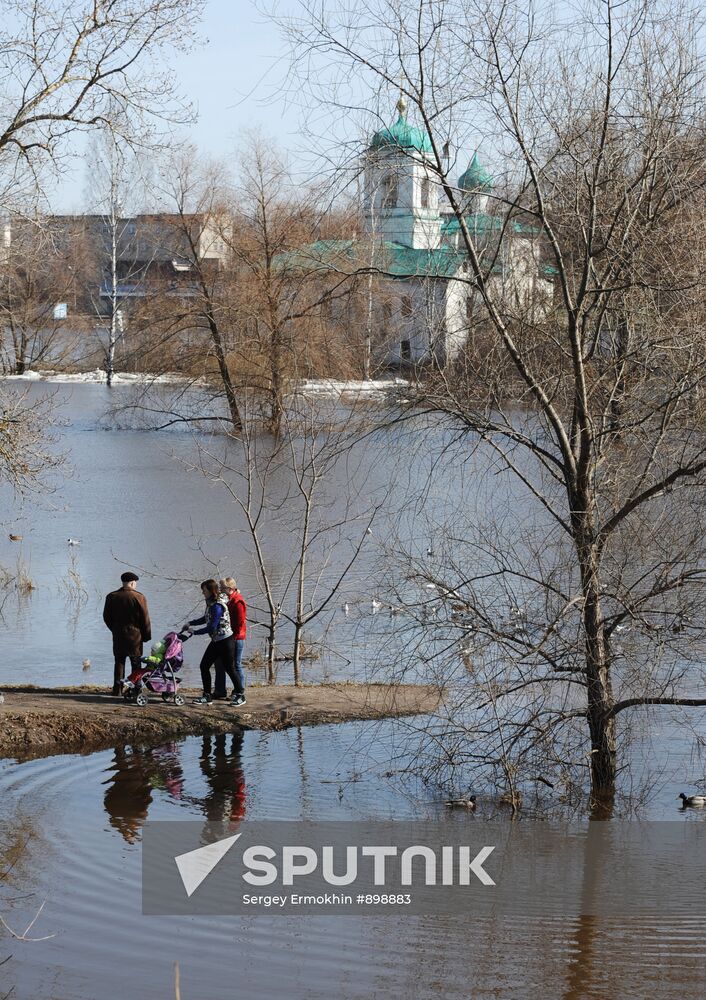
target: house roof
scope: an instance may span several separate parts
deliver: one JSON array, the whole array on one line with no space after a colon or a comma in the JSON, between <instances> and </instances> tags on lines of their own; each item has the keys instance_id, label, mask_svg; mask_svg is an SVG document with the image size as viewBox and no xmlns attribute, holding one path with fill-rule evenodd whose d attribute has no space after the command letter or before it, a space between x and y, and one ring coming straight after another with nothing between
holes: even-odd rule
<instances>
[{"instance_id":1,"label":"house roof","mask_svg":"<svg viewBox=\"0 0 706 1000\"><path fill-rule=\"evenodd\" d=\"M518 220L508 220L500 216L491 215L484 213L476 213L465 216L465 222L470 233L474 236L505 232L518 235L537 236L540 232L539 228ZM454 216L442 223L441 230L443 235L449 236L458 234L461 229L458 217Z\"/></svg>"},{"instance_id":2,"label":"house roof","mask_svg":"<svg viewBox=\"0 0 706 1000\"><path fill-rule=\"evenodd\" d=\"M412 248L393 242L380 242L373 247L367 242L355 240L322 240L279 255L276 259L277 267L287 271L337 271L350 274L372 268L396 278L423 277L451 277L457 272L466 255L448 247L429 250Z\"/></svg>"}]
</instances>

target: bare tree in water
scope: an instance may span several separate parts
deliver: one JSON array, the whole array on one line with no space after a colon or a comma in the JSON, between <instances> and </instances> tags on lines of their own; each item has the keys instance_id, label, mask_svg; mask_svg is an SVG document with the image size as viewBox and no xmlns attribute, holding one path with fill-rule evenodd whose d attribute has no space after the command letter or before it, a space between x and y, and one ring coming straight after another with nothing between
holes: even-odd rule
<instances>
[{"instance_id":1,"label":"bare tree in water","mask_svg":"<svg viewBox=\"0 0 706 1000\"><path fill-rule=\"evenodd\" d=\"M331 616L337 608L346 582L365 545L376 516L386 499L387 486L374 484L366 450L359 442L367 423L334 400L315 400L289 395L283 408L280 433L276 438L259 428L256 421L246 419L239 440L199 446L196 468L222 492L225 499L233 505L234 520L244 521L235 557L239 565L247 558L255 567L260 593L249 600L253 610L263 601L265 640L267 683L275 683L277 659L291 660L295 685L302 684L306 630ZM286 641L280 637L283 627L288 628Z\"/></svg>"},{"instance_id":2,"label":"bare tree in water","mask_svg":"<svg viewBox=\"0 0 706 1000\"><path fill-rule=\"evenodd\" d=\"M154 285L141 322L149 331L149 341L144 344L143 363L152 372L177 370L198 383L202 392L210 390L225 403L234 432L242 431L241 397L248 395L250 414L277 436L283 426L285 399L295 385L310 376L346 378L360 371L358 345L350 334L351 307L356 301L355 279L348 272L323 271L302 248L346 231L354 223L345 209L332 209L320 191L297 185L285 162L272 147L254 134L238 151L238 169L205 160L192 148L169 159L162 171L160 198L165 211L163 227L183 271L181 283ZM194 421L195 415L176 400L166 419ZM218 418L206 413L201 419L210 422ZM150 411L148 399L142 409Z\"/></svg>"},{"instance_id":3,"label":"bare tree in water","mask_svg":"<svg viewBox=\"0 0 706 1000\"><path fill-rule=\"evenodd\" d=\"M704 94L697 11L658 2L584 2L567 27L538 5L476 0L377 0L328 11L308 1L285 23L302 81L319 101L341 96L352 71L371 88L371 108L392 102L400 82L411 120L430 135L429 163L460 233L473 316L467 346L450 365L433 365L416 402L462 442L461 460L473 464L478 482L495 484L484 508L468 504L435 528L434 562L410 550L400 590L419 582L434 623L423 642L457 695L458 707L431 737L440 765L491 766L508 781L515 804L521 781L535 777L553 785L588 773L596 816L612 811L620 766L619 739L638 710L653 706L706 706L700 651L704 636L704 502L706 447L703 424L706 359L703 319ZM504 237L522 226L537 234L517 255L483 252L477 215L450 173L447 143L482 144L497 167L496 187L485 210ZM551 308L537 290L545 278L554 282Z\"/></svg>"},{"instance_id":4,"label":"bare tree in water","mask_svg":"<svg viewBox=\"0 0 706 1000\"><path fill-rule=\"evenodd\" d=\"M234 320L233 285L227 264L225 239L231 224L227 193L227 178L220 166L199 162L195 149L191 148L170 159L165 173L164 194L171 223L166 223L178 245L177 258L186 274L187 294L172 293L170 289L160 302L155 320L163 344L175 339L188 356L187 366L197 378L210 378L214 365L216 378L225 400L232 430L237 434L243 429L238 387L229 352L229 342ZM193 340L186 346L183 339L186 332Z\"/></svg>"},{"instance_id":5,"label":"bare tree in water","mask_svg":"<svg viewBox=\"0 0 706 1000\"><path fill-rule=\"evenodd\" d=\"M272 434L278 436L285 420L285 400L295 381L311 376L346 377L358 364L348 324L332 322L335 309L350 310L354 283L349 274L322 273L315 268L297 267L297 251L303 246L344 233L353 222L347 212L333 209L320 190L298 183L282 154L256 134L250 136L240 151L239 166L233 190L233 224L226 239L240 292L238 298L239 352L251 385L257 389L262 400L264 421Z\"/></svg>"}]
</instances>

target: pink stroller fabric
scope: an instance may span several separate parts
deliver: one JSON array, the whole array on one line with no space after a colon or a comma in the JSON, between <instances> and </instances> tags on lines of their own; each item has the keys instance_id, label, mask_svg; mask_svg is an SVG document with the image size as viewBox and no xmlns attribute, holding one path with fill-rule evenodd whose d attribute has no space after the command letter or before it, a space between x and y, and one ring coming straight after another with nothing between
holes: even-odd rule
<instances>
[{"instance_id":1,"label":"pink stroller fabric","mask_svg":"<svg viewBox=\"0 0 706 1000\"><path fill-rule=\"evenodd\" d=\"M181 661L182 657L182 642L179 638L176 632L171 631L164 636L165 648L164 657L165 661L175 659Z\"/></svg>"}]
</instances>

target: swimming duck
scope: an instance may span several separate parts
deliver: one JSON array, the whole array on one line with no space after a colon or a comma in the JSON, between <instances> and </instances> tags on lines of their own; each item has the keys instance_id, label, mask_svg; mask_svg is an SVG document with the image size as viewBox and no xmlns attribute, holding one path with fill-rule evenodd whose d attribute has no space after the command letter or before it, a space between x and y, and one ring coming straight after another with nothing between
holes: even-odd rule
<instances>
[{"instance_id":1,"label":"swimming duck","mask_svg":"<svg viewBox=\"0 0 706 1000\"><path fill-rule=\"evenodd\" d=\"M22 535L10 534L9 535L9 540L10 540L14 542L18 542L22 541L23 537Z\"/></svg>"},{"instance_id":2,"label":"swimming duck","mask_svg":"<svg viewBox=\"0 0 706 1000\"><path fill-rule=\"evenodd\" d=\"M444 804L448 807L453 808L465 808L471 810L475 809L477 796L475 795L470 795L464 798L463 797L446 800Z\"/></svg>"},{"instance_id":3,"label":"swimming duck","mask_svg":"<svg viewBox=\"0 0 706 1000\"><path fill-rule=\"evenodd\" d=\"M689 796L682 792L679 797L682 801L683 807L702 807L706 806L706 795L702 795L698 794Z\"/></svg>"},{"instance_id":4,"label":"swimming duck","mask_svg":"<svg viewBox=\"0 0 706 1000\"><path fill-rule=\"evenodd\" d=\"M373 613L375 613L382 607L382 603L374 597L371 602L372 606Z\"/></svg>"},{"instance_id":5,"label":"swimming duck","mask_svg":"<svg viewBox=\"0 0 706 1000\"><path fill-rule=\"evenodd\" d=\"M80 541L77 539L68 538L66 543L70 546L76 546L80 545Z\"/></svg>"}]
</instances>

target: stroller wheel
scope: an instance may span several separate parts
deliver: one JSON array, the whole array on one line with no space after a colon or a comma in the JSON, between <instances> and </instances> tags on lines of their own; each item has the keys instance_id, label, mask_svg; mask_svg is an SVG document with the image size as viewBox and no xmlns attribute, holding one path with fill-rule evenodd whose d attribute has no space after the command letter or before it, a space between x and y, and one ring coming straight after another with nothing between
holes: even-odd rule
<instances>
[{"instance_id":1,"label":"stroller wheel","mask_svg":"<svg viewBox=\"0 0 706 1000\"><path fill-rule=\"evenodd\" d=\"M136 696L135 701L138 706L143 707L148 704L148 700L147 695L141 692Z\"/></svg>"},{"instance_id":2,"label":"stroller wheel","mask_svg":"<svg viewBox=\"0 0 706 1000\"><path fill-rule=\"evenodd\" d=\"M182 695L178 694L177 693L174 697L174 703L176 706L180 706L184 705L185 701L185 699Z\"/></svg>"}]
</instances>

